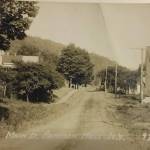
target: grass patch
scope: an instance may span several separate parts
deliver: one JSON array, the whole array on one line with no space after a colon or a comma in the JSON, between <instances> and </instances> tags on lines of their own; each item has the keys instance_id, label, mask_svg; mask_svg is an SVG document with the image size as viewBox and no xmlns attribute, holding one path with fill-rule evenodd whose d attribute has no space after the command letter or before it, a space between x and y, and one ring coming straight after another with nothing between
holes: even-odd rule
<instances>
[{"instance_id":1,"label":"grass patch","mask_svg":"<svg viewBox=\"0 0 150 150\"><path fill-rule=\"evenodd\" d=\"M139 103L139 101L135 99L128 99L124 98L126 99L120 99L120 104L116 106L116 113L119 119L128 129L131 134L138 135L140 136L144 133L150 134L150 104L143 104Z\"/></svg>"},{"instance_id":2,"label":"grass patch","mask_svg":"<svg viewBox=\"0 0 150 150\"><path fill-rule=\"evenodd\" d=\"M5 136L6 135L8 131L18 131L18 130L26 128L33 125L33 122L43 118L47 116L47 111L43 104L37 104L27 103L22 101L14 100L5 99L3 103L2 101L0 104L0 136L1 138Z\"/></svg>"},{"instance_id":3,"label":"grass patch","mask_svg":"<svg viewBox=\"0 0 150 150\"><path fill-rule=\"evenodd\" d=\"M15 132L22 130L34 127L40 124L44 124L47 118L52 120L58 117L65 112L69 108L68 104L63 104L55 105L55 103L50 104L40 103L28 103L21 100L17 100L13 99L13 100L8 99L4 99L4 101L0 101L0 138L5 137L8 131L12 131L10 132L17 131ZM64 96L73 90L73 89L65 87L62 88L57 90L54 90L54 99L56 102L58 101Z\"/></svg>"}]
</instances>

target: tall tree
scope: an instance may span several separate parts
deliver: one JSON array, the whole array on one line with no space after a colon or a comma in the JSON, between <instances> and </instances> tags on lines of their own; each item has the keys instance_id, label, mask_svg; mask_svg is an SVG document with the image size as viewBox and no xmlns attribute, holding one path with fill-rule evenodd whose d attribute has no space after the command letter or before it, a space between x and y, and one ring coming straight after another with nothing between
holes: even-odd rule
<instances>
[{"instance_id":1,"label":"tall tree","mask_svg":"<svg viewBox=\"0 0 150 150\"><path fill-rule=\"evenodd\" d=\"M32 22L32 20L36 15L38 11L37 2L29 1L25 1L7 0L1 0L0 3L0 49L4 50L8 50L10 46L11 40L13 40L17 39L21 40L26 37L26 35L25 31L29 29L30 25Z\"/></svg>"},{"instance_id":2,"label":"tall tree","mask_svg":"<svg viewBox=\"0 0 150 150\"><path fill-rule=\"evenodd\" d=\"M90 60L89 54L84 50L78 47L75 47L75 45L71 44L64 48L60 57L58 61L58 63L57 70L62 73L63 73L65 77L69 82L69 86L71 81L74 85L78 84L86 84L90 82L92 78L93 69L93 65Z\"/></svg>"}]
</instances>

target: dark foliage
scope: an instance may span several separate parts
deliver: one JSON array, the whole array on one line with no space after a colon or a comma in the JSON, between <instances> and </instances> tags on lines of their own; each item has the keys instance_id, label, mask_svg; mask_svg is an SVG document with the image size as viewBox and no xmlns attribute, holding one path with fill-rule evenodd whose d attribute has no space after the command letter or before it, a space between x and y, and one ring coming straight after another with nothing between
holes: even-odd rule
<instances>
[{"instance_id":1,"label":"dark foliage","mask_svg":"<svg viewBox=\"0 0 150 150\"><path fill-rule=\"evenodd\" d=\"M8 69L0 68L0 82L1 84L0 89L1 93L1 97L6 97L10 98L13 94L14 95L18 98L23 100L35 102L50 102L52 99L52 90L58 88L62 87L64 84L64 80L62 76L57 72L49 66L40 64L28 63L27 64L20 62L17 63L17 68L13 69Z\"/></svg>"},{"instance_id":2,"label":"dark foliage","mask_svg":"<svg viewBox=\"0 0 150 150\"><path fill-rule=\"evenodd\" d=\"M90 60L89 54L84 50L78 47L75 47L75 45L71 44L70 45L63 49L62 53L59 59L57 67L57 70L63 74L68 81L72 80L72 83L77 84L87 84L91 81L92 77L93 69L93 65Z\"/></svg>"},{"instance_id":3,"label":"dark foliage","mask_svg":"<svg viewBox=\"0 0 150 150\"><path fill-rule=\"evenodd\" d=\"M139 74L137 70L136 71L132 71L124 67L120 66L118 66L117 73L117 87L119 87L125 91L126 91L130 88L129 87L132 89L136 89L136 86L139 78ZM109 66L107 70L107 88L110 88L114 93L115 81L115 66ZM106 70L105 69L101 71L96 75L101 79L101 84L104 85L105 80Z\"/></svg>"},{"instance_id":4,"label":"dark foliage","mask_svg":"<svg viewBox=\"0 0 150 150\"><path fill-rule=\"evenodd\" d=\"M16 68L17 74L13 83L13 87L16 94L19 98L24 99L28 101L37 101L35 102L44 101L49 101L51 100L50 97L52 93L52 90L63 86L64 85L64 81L62 76L59 73L45 65L39 64L34 64L30 63L26 64L22 63L18 63Z\"/></svg>"},{"instance_id":5,"label":"dark foliage","mask_svg":"<svg viewBox=\"0 0 150 150\"><path fill-rule=\"evenodd\" d=\"M36 16L38 10L37 3L38 2L26 1L7 0L1 0L0 3L0 49L5 50L7 50L10 46L11 39L12 40L18 39L20 40L24 39L26 36L26 35L25 31L29 29L31 23L33 18Z\"/></svg>"}]
</instances>

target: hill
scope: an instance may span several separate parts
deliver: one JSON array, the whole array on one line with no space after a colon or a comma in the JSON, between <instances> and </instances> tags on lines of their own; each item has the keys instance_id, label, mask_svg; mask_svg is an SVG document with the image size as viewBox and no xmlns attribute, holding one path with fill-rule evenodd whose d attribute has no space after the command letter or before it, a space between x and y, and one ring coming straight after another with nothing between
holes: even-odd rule
<instances>
[{"instance_id":1,"label":"hill","mask_svg":"<svg viewBox=\"0 0 150 150\"><path fill-rule=\"evenodd\" d=\"M20 49L25 45L27 45L32 48L34 47L34 48L39 50L42 51L48 51L48 52L58 56L61 52L61 51L65 46L66 45L49 40L42 39L38 37L32 37L30 36L21 41L19 40L14 41L11 43L10 52L11 53L12 51L12 53L16 52ZM116 62L112 61L109 59L105 57L101 56L97 54L91 53L89 53L91 60L95 67L94 66L94 71L95 73L105 68L106 68L106 66L114 65L115 63Z\"/></svg>"},{"instance_id":2,"label":"hill","mask_svg":"<svg viewBox=\"0 0 150 150\"><path fill-rule=\"evenodd\" d=\"M98 73L97 72L106 68L106 66L112 66L116 64L116 62L109 59L103 56L97 55L99 54L90 53L90 57L92 62L94 65L94 73Z\"/></svg>"},{"instance_id":3,"label":"hill","mask_svg":"<svg viewBox=\"0 0 150 150\"><path fill-rule=\"evenodd\" d=\"M22 46L27 45L31 47L33 47L39 49L41 51L48 51L53 54L57 54L56 55L60 54L61 50L63 49L64 45L56 42L44 39L40 39L42 38L28 36L28 37L23 40L16 40L11 43L10 52L14 52L12 53L19 51L17 50L21 49Z\"/></svg>"}]
</instances>

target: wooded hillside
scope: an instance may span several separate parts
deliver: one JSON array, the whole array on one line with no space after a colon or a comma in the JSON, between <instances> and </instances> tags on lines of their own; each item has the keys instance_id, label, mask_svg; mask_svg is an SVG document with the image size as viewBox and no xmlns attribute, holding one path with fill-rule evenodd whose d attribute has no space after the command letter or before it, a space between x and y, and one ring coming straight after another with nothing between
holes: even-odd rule
<instances>
[{"instance_id":1,"label":"wooded hillside","mask_svg":"<svg viewBox=\"0 0 150 150\"><path fill-rule=\"evenodd\" d=\"M60 55L61 51L65 46L66 45L49 40L43 39L36 37L32 37L30 36L26 38L25 39L20 41L20 40L13 41L11 45L10 52L16 52L24 46L27 45L31 48L33 48L33 47L41 51L47 51L55 55ZM94 73L96 73L101 70L102 70L107 66L116 64L115 63L115 62L103 56L97 55L99 54L90 53L91 62L94 64Z\"/></svg>"}]
</instances>

